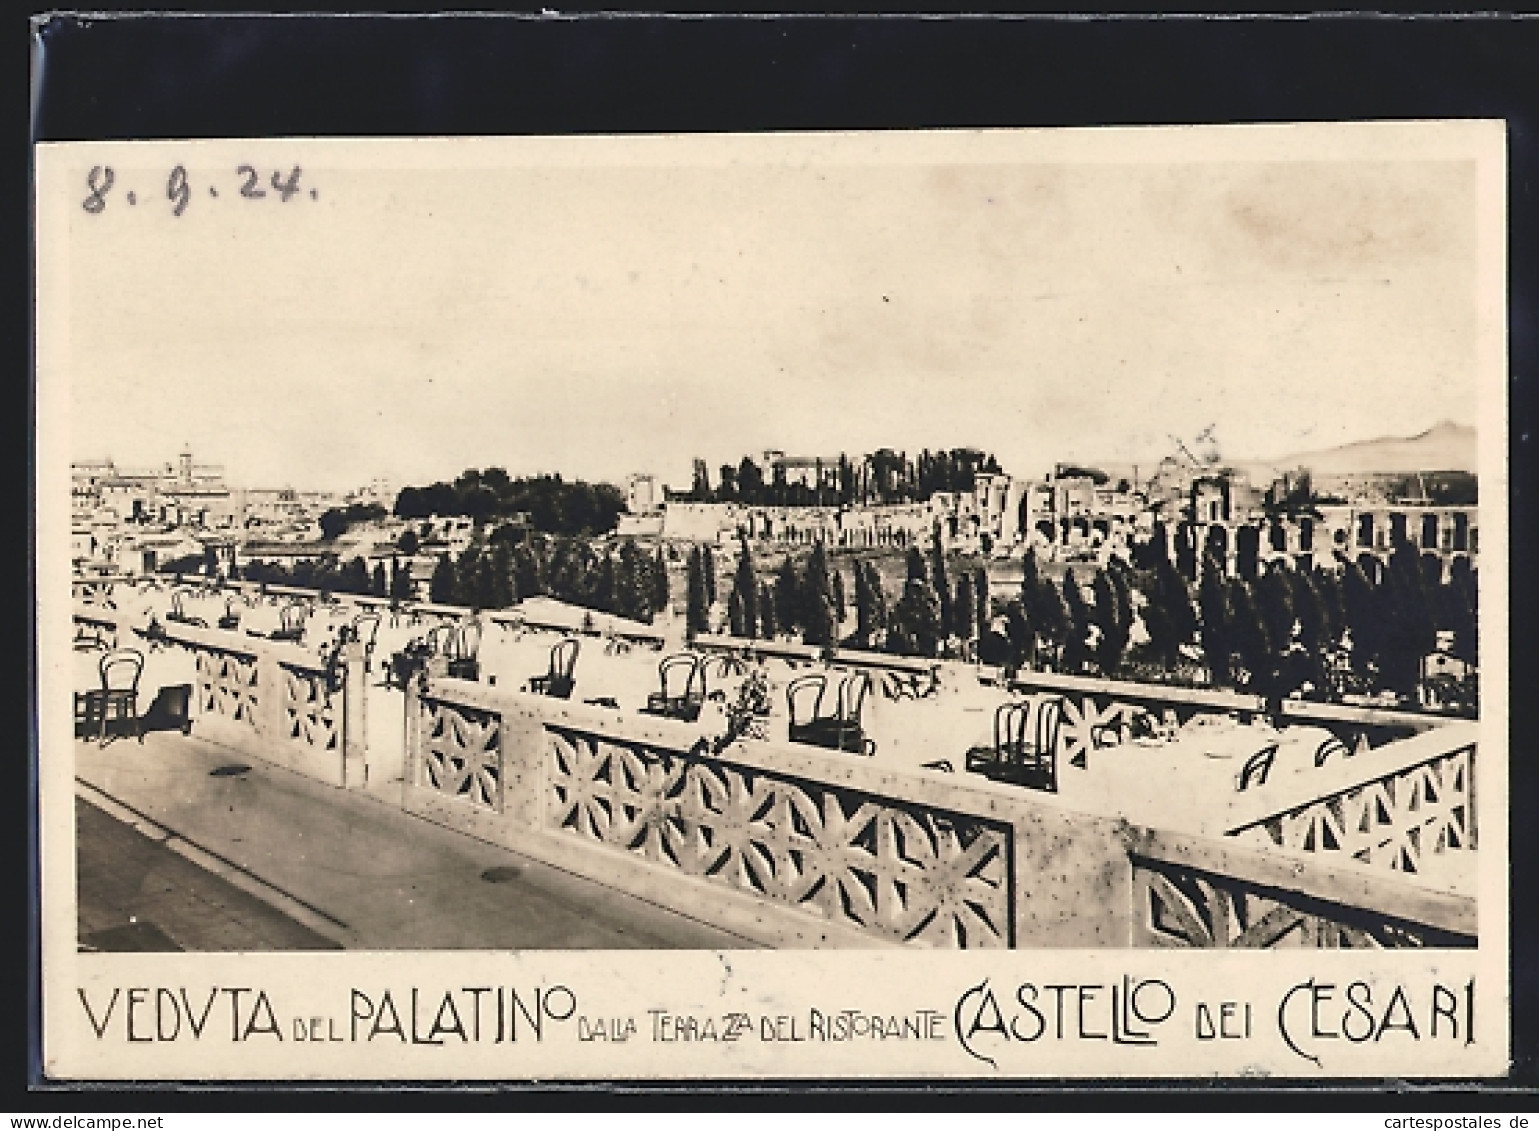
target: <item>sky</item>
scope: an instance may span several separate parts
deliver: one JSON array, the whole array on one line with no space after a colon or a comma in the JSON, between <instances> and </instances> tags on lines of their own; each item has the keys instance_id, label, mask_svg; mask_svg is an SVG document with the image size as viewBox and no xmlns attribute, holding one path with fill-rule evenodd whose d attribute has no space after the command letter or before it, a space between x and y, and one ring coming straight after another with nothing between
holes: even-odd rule
<instances>
[{"instance_id":1,"label":"sky","mask_svg":"<svg viewBox=\"0 0 1539 1131\"><path fill-rule=\"evenodd\" d=\"M113 161L117 181L100 214L71 207L63 256L70 456L163 465L189 444L199 460L224 464L232 484L347 490L382 474L398 485L450 478L470 465L616 481L641 470L682 486L697 455L711 467L771 448L809 455L966 446L994 451L1008 470L1038 475L1057 461L1152 462L1211 424L1225 457L1259 459L1477 418L1477 180L1473 161L1408 155L1363 133L1322 142L1244 130L1026 132L502 141L168 143L55 153L59 179L82 188L91 163ZM291 201L240 199L237 157L269 171L302 163L301 190ZM193 191L182 216L171 216L166 172L180 161Z\"/></svg>"}]
</instances>

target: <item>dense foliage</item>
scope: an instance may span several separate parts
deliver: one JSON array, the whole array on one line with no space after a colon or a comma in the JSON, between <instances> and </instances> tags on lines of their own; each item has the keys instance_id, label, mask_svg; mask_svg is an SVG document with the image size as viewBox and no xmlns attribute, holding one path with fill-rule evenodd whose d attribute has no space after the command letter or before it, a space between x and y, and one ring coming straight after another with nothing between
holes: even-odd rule
<instances>
[{"instance_id":1,"label":"dense foliage","mask_svg":"<svg viewBox=\"0 0 1539 1131\"><path fill-rule=\"evenodd\" d=\"M396 497L394 515L405 520L439 516L467 516L482 524L499 520L524 520L535 533L578 537L612 532L625 505L623 492L612 484L564 480L559 474L513 479L500 467L466 470L452 483L436 482L426 487L405 486Z\"/></svg>"},{"instance_id":2,"label":"dense foliage","mask_svg":"<svg viewBox=\"0 0 1539 1131\"><path fill-rule=\"evenodd\" d=\"M912 459L904 453L885 449L853 460L843 453L827 462L817 461L810 470L815 485L799 481L790 482L783 468L765 468L746 455L736 465L722 464L714 487L703 465L698 466L687 500L701 502L739 502L762 506L871 504L922 501L939 492L971 492L978 473L999 473L1001 468L995 456L972 449L931 452L926 450Z\"/></svg>"}]
</instances>

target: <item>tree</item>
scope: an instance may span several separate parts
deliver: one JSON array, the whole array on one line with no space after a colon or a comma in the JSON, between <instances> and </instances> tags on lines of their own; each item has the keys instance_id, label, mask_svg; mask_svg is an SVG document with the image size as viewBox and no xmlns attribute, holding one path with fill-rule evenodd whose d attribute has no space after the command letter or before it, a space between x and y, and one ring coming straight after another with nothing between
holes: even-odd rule
<instances>
[{"instance_id":1,"label":"tree","mask_svg":"<svg viewBox=\"0 0 1539 1131\"><path fill-rule=\"evenodd\" d=\"M831 593L834 615L836 622L841 623L845 620L847 612L845 588L842 570L836 568L832 571L831 580Z\"/></svg>"},{"instance_id":2,"label":"tree","mask_svg":"<svg viewBox=\"0 0 1539 1131\"><path fill-rule=\"evenodd\" d=\"M333 541L347 530L348 523L342 511L337 508L331 508L322 513L318 521L322 539L326 541Z\"/></svg>"},{"instance_id":3,"label":"tree","mask_svg":"<svg viewBox=\"0 0 1539 1131\"><path fill-rule=\"evenodd\" d=\"M826 646L835 643L835 626L832 605L827 593L814 590L809 589L804 606L803 621L803 642L810 645Z\"/></svg>"},{"instance_id":4,"label":"tree","mask_svg":"<svg viewBox=\"0 0 1539 1131\"><path fill-rule=\"evenodd\" d=\"M774 589L775 619L778 629L783 632L795 632L798 626L799 586L795 566L788 554L777 572Z\"/></svg>"},{"instance_id":5,"label":"tree","mask_svg":"<svg viewBox=\"0 0 1539 1131\"><path fill-rule=\"evenodd\" d=\"M829 615L832 619L832 589L826 551L822 542L817 542L808 557L798 589L798 615L804 627L808 626L809 619L821 617L818 607L824 604L830 606Z\"/></svg>"},{"instance_id":6,"label":"tree","mask_svg":"<svg viewBox=\"0 0 1539 1131\"><path fill-rule=\"evenodd\" d=\"M716 581L714 548L707 544L700 547L701 560L706 594L709 603L714 604L718 597Z\"/></svg>"},{"instance_id":7,"label":"tree","mask_svg":"<svg viewBox=\"0 0 1539 1131\"><path fill-rule=\"evenodd\" d=\"M455 569L448 556L444 555L439 558L430 581L430 601L435 604L453 604L455 593Z\"/></svg>"},{"instance_id":8,"label":"tree","mask_svg":"<svg viewBox=\"0 0 1539 1131\"><path fill-rule=\"evenodd\" d=\"M1204 559L1198 602L1200 610L1203 648L1212 683L1216 686L1228 685L1231 680L1231 663L1232 641L1229 629L1228 597L1224 583L1223 568L1217 559L1210 555Z\"/></svg>"},{"instance_id":9,"label":"tree","mask_svg":"<svg viewBox=\"0 0 1539 1131\"><path fill-rule=\"evenodd\" d=\"M874 562L865 562L863 567L866 579L867 603L867 627L863 635L867 647L874 647L876 636L886 632L889 622L889 615L886 597L879 569Z\"/></svg>"},{"instance_id":10,"label":"tree","mask_svg":"<svg viewBox=\"0 0 1539 1131\"><path fill-rule=\"evenodd\" d=\"M403 567L398 559L392 558L391 565L389 595L393 600L410 600L413 596L413 588L411 582L410 565Z\"/></svg>"},{"instance_id":11,"label":"tree","mask_svg":"<svg viewBox=\"0 0 1539 1131\"><path fill-rule=\"evenodd\" d=\"M698 546L691 550L688 560L687 573L686 631L691 637L709 631L709 605L700 550Z\"/></svg>"},{"instance_id":12,"label":"tree","mask_svg":"<svg viewBox=\"0 0 1539 1131\"><path fill-rule=\"evenodd\" d=\"M1434 602L1416 550L1408 541L1402 540L1392 552L1385 572L1383 584L1384 636L1380 659L1381 673L1386 685L1402 695L1414 695L1420 679L1421 661L1435 647L1437 627Z\"/></svg>"},{"instance_id":13,"label":"tree","mask_svg":"<svg viewBox=\"0 0 1539 1131\"><path fill-rule=\"evenodd\" d=\"M765 502L763 475L756 463L749 456L744 456L739 464L736 479L739 499L744 502L761 504Z\"/></svg>"},{"instance_id":14,"label":"tree","mask_svg":"<svg viewBox=\"0 0 1539 1131\"><path fill-rule=\"evenodd\" d=\"M769 583L765 583L761 585L758 604L761 618L761 630L760 634L763 639L772 640L777 636L780 628L775 614L776 602Z\"/></svg>"},{"instance_id":15,"label":"tree","mask_svg":"<svg viewBox=\"0 0 1539 1131\"><path fill-rule=\"evenodd\" d=\"M218 576L218 559L216 551L212 545L205 545L202 554L202 570L205 576L212 578Z\"/></svg>"},{"instance_id":16,"label":"tree","mask_svg":"<svg viewBox=\"0 0 1539 1131\"><path fill-rule=\"evenodd\" d=\"M1180 658L1180 647L1190 641L1197 628L1197 618L1186 584L1168 555L1154 559L1153 571L1143 613L1145 625L1150 638L1149 649L1167 669L1176 667Z\"/></svg>"},{"instance_id":17,"label":"tree","mask_svg":"<svg viewBox=\"0 0 1539 1131\"><path fill-rule=\"evenodd\" d=\"M906 557L906 582L918 581L923 582L928 580L928 575L922 554L917 545L909 545Z\"/></svg>"},{"instance_id":18,"label":"tree","mask_svg":"<svg viewBox=\"0 0 1539 1131\"><path fill-rule=\"evenodd\" d=\"M408 527L399 536L397 540L397 549L403 554L408 556L415 555L421 546L417 533Z\"/></svg>"},{"instance_id":19,"label":"tree","mask_svg":"<svg viewBox=\"0 0 1539 1131\"><path fill-rule=\"evenodd\" d=\"M928 657L936 657L941 637L940 608L934 588L927 582L914 581L907 584L903 596L893 610L887 637L888 650L901 654Z\"/></svg>"},{"instance_id":20,"label":"tree","mask_svg":"<svg viewBox=\"0 0 1539 1131\"><path fill-rule=\"evenodd\" d=\"M1132 613L1129 588L1122 574L1122 567L1114 562L1109 568L1098 571L1093 584L1095 599L1094 621L1100 629L1096 649L1096 661L1103 675L1112 676L1119 670L1131 635Z\"/></svg>"},{"instance_id":21,"label":"tree","mask_svg":"<svg viewBox=\"0 0 1539 1131\"><path fill-rule=\"evenodd\" d=\"M940 631L942 640L957 634L956 629L952 593L946 568L944 547L938 523L935 528L931 549L931 579L938 601L940 620Z\"/></svg>"},{"instance_id":22,"label":"tree","mask_svg":"<svg viewBox=\"0 0 1539 1131\"><path fill-rule=\"evenodd\" d=\"M754 639L758 634L759 614L758 600L759 584L755 573L751 552L747 541L744 537L740 542L740 552L733 585L733 592L741 609L741 632L734 630L734 634Z\"/></svg>"},{"instance_id":23,"label":"tree","mask_svg":"<svg viewBox=\"0 0 1539 1131\"><path fill-rule=\"evenodd\" d=\"M383 597L388 594L388 585L385 567L383 561L376 563L372 573L370 591L372 595Z\"/></svg>"},{"instance_id":24,"label":"tree","mask_svg":"<svg viewBox=\"0 0 1539 1131\"><path fill-rule=\"evenodd\" d=\"M1230 579L1228 589L1229 625L1234 647L1249 675L1247 689L1264 696L1274 695L1276 670L1280 654L1271 636L1265 617L1255 600L1250 583L1242 578Z\"/></svg>"},{"instance_id":25,"label":"tree","mask_svg":"<svg viewBox=\"0 0 1539 1131\"><path fill-rule=\"evenodd\" d=\"M977 608L976 621L980 637L989 630L991 621L990 585L987 570L980 565L974 569L974 596Z\"/></svg>"},{"instance_id":26,"label":"tree","mask_svg":"<svg viewBox=\"0 0 1539 1131\"><path fill-rule=\"evenodd\" d=\"M985 656L979 656L987 663L1008 663L1010 667L1021 668L1033 657L1035 650L1035 637L1022 601L1018 599L1011 599L1006 606L1004 613L1004 637L1007 647L1007 657L1003 660L993 660Z\"/></svg>"},{"instance_id":27,"label":"tree","mask_svg":"<svg viewBox=\"0 0 1539 1131\"><path fill-rule=\"evenodd\" d=\"M961 639L964 645L972 643L977 638L978 628L976 616L977 604L974 589L974 576L970 573L964 572L957 582L955 598L953 604L953 634Z\"/></svg>"},{"instance_id":28,"label":"tree","mask_svg":"<svg viewBox=\"0 0 1539 1131\"><path fill-rule=\"evenodd\" d=\"M1082 672L1089 657L1089 639L1090 617L1073 570L1068 570L1065 575L1062 587L1063 605L1067 615L1062 657L1064 669L1072 674Z\"/></svg>"}]
</instances>

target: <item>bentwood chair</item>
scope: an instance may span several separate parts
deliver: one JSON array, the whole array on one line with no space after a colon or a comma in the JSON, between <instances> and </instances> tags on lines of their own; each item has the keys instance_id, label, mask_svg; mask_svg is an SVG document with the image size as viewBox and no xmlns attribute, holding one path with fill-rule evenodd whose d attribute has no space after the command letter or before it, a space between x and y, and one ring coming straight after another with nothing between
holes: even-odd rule
<instances>
[{"instance_id":1,"label":"bentwood chair","mask_svg":"<svg viewBox=\"0 0 1539 1131\"><path fill-rule=\"evenodd\" d=\"M84 725L84 734L89 735L92 726L96 726L99 745L106 745L108 725L110 721L128 721L132 723L141 744L144 736L143 720L138 712L137 699L139 683L145 661L144 654L135 649L121 648L106 652L97 664L101 687L82 693L78 717Z\"/></svg>"},{"instance_id":2,"label":"bentwood chair","mask_svg":"<svg viewBox=\"0 0 1539 1131\"><path fill-rule=\"evenodd\" d=\"M280 627L270 634L270 639L277 641L297 642L302 641L307 614L303 605L292 603L283 607L280 612Z\"/></svg>"},{"instance_id":3,"label":"bentwood chair","mask_svg":"<svg viewBox=\"0 0 1539 1131\"><path fill-rule=\"evenodd\" d=\"M569 699L575 687L575 668L580 648L578 640L568 636L551 648L547 673L542 676L531 677L527 683L530 692L560 699Z\"/></svg>"},{"instance_id":4,"label":"bentwood chair","mask_svg":"<svg viewBox=\"0 0 1539 1131\"><path fill-rule=\"evenodd\" d=\"M445 652L448 662L448 676L475 681L479 678L478 654L482 631L481 623L471 620L453 627L445 640Z\"/></svg>"},{"instance_id":5,"label":"bentwood chair","mask_svg":"<svg viewBox=\"0 0 1539 1131\"><path fill-rule=\"evenodd\" d=\"M189 615L184 608L185 590L174 590L171 595L171 608L165 619L193 627L206 628L208 624L201 618Z\"/></svg>"},{"instance_id":6,"label":"bentwood chair","mask_svg":"<svg viewBox=\"0 0 1539 1131\"><path fill-rule=\"evenodd\" d=\"M823 705L829 678L823 673L810 673L792 681L786 688L789 722L788 733L791 741L869 756L875 754L875 744L865 736L861 721L863 705L871 681L864 671L845 675L835 689L834 708L831 712L824 712Z\"/></svg>"},{"instance_id":7,"label":"bentwood chair","mask_svg":"<svg viewBox=\"0 0 1539 1131\"><path fill-rule=\"evenodd\" d=\"M1062 734L1063 700L1057 696L1036 696L1003 704L995 711L993 747L978 747L968 752L967 769L995 779L1047 792L1057 792L1057 758Z\"/></svg>"},{"instance_id":8,"label":"bentwood chair","mask_svg":"<svg viewBox=\"0 0 1539 1131\"><path fill-rule=\"evenodd\" d=\"M232 596L226 599L225 613L217 620L217 627L223 630L234 630L239 628L241 619L240 614L235 610L236 598Z\"/></svg>"},{"instance_id":9,"label":"bentwood chair","mask_svg":"<svg viewBox=\"0 0 1539 1131\"><path fill-rule=\"evenodd\" d=\"M666 657L659 665L660 692L650 693L642 713L691 722L698 719L706 694L704 663L695 653L680 653Z\"/></svg>"}]
</instances>

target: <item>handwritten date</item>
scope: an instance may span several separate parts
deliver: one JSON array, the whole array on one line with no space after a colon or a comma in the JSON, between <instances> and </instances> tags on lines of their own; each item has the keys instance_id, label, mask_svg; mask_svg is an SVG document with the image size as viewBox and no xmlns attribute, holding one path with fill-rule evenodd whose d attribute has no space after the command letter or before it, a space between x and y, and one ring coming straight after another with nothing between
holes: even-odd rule
<instances>
[{"instance_id":1,"label":"handwritten date","mask_svg":"<svg viewBox=\"0 0 1539 1131\"><path fill-rule=\"evenodd\" d=\"M281 170L261 170L249 164L241 164L234 170L234 180L223 183L231 195L250 201L272 199L285 204L296 198L320 199L318 189L302 184L303 171L297 164L285 172ZM205 188L210 200L221 199L220 183L212 177L205 185L196 185L184 166L176 165L167 175L164 194L174 218L183 216L196 196ZM100 215L107 207L118 179L113 167L97 165L91 168L86 178L87 195L81 200L81 207L89 214ZM128 207L135 207L141 198L131 188L120 195Z\"/></svg>"}]
</instances>

